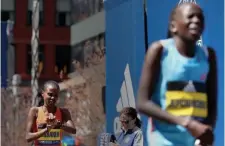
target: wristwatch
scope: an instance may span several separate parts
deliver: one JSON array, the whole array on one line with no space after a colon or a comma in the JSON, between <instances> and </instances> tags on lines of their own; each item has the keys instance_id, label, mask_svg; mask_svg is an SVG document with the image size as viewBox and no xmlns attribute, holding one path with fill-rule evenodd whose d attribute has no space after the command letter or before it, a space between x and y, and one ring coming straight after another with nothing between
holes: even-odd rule
<instances>
[{"instance_id":1,"label":"wristwatch","mask_svg":"<svg viewBox=\"0 0 225 146\"><path fill-rule=\"evenodd\" d=\"M57 122L57 127L60 128L63 126L62 122L58 121Z\"/></svg>"}]
</instances>

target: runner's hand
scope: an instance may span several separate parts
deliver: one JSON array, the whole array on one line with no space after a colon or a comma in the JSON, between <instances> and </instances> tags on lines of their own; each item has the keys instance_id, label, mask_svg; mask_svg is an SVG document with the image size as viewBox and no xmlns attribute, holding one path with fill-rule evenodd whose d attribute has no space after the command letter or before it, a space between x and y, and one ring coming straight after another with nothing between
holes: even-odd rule
<instances>
[{"instance_id":1,"label":"runner's hand","mask_svg":"<svg viewBox=\"0 0 225 146\"><path fill-rule=\"evenodd\" d=\"M47 122L46 120L47 124L47 127L48 131L55 128L58 124L58 122L55 118L55 116L51 113L50 112L47 116L46 114L47 118Z\"/></svg>"},{"instance_id":2,"label":"runner's hand","mask_svg":"<svg viewBox=\"0 0 225 146\"><path fill-rule=\"evenodd\" d=\"M188 122L189 123L185 126L190 133L191 133L193 137L197 138L204 134L205 132L209 130L210 132L211 128L207 125L203 124L195 120L190 119Z\"/></svg>"},{"instance_id":3,"label":"runner's hand","mask_svg":"<svg viewBox=\"0 0 225 146\"><path fill-rule=\"evenodd\" d=\"M208 130L199 137L198 138L200 141L200 145L203 146L212 146L212 145L214 141L214 135L212 130Z\"/></svg>"},{"instance_id":4,"label":"runner's hand","mask_svg":"<svg viewBox=\"0 0 225 146\"><path fill-rule=\"evenodd\" d=\"M50 113L46 116L48 116L48 122L52 122L56 120L55 119L56 117L51 113Z\"/></svg>"},{"instance_id":5,"label":"runner's hand","mask_svg":"<svg viewBox=\"0 0 225 146\"><path fill-rule=\"evenodd\" d=\"M200 140L201 142L201 144L212 144L214 140L214 137L212 129L210 126L203 124L195 120L190 120L187 125L186 127L188 131L192 134L192 136Z\"/></svg>"}]
</instances>

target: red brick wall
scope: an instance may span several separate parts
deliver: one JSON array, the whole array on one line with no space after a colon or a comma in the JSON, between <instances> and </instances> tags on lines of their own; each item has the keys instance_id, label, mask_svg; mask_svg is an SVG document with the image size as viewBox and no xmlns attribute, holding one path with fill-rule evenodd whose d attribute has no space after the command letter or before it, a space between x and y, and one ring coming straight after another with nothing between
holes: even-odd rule
<instances>
[{"instance_id":1,"label":"red brick wall","mask_svg":"<svg viewBox=\"0 0 225 146\"><path fill-rule=\"evenodd\" d=\"M44 72L41 76L40 78L45 79L56 79L59 77L54 73L55 59L55 46L58 45L69 45L70 43L70 27L57 27L55 24L56 5L55 0L45 0L43 8L44 8L44 23L40 28L39 37L40 35L40 44L46 45L45 46L45 52L44 50L45 58L45 65ZM26 73L27 67L27 55L26 57L27 50L26 45L31 43L32 27L27 25L28 0L18 0L20 1L16 1L16 14L14 30L14 37L16 48L16 73L17 73L21 74L23 79L29 79L32 77Z\"/></svg>"}]
</instances>

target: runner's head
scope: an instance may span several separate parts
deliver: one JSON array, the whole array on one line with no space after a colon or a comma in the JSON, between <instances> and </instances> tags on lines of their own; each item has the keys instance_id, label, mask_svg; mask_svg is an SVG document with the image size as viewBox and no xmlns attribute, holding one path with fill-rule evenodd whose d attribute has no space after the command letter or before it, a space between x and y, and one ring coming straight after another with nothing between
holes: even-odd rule
<instances>
[{"instance_id":1,"label":"runner's head","mask_svg":"<svg viewBox=\"0 0 225 146\"><path fill-rule=\"evenodd\" d=\"M44 84L42 92L42 96L44 100L44 105L45 105L49 107L55 106L56 102L58 98L58 94L60 90L58 83L54 81L48 81Z\"/></svg>"},{"instance_id":2,"label":"runner's head","mask_svg":"<svg viewBox=\"0 0 225 146\"><path fill-rule=\"evenodd\" d=\"M204 17L202 9L197 5L193 3L183 3L174 8L172 12L170 17L169 30L168 37L178 37L186 41L192 41L196 42L200 37L204 29Z\"/></svg>"},{"instance_id":3,"label":"runner's head","mask_svg":"<svg viewBox=\"0 0 225 146\"><path fill-rule=\"evenodd\" d=\"M141 126L141 122L139 118L137 117L137 113L136 109L135 109L131 107L127 107L123 108L123 109L120 114L120 121L124 130L132 129L136 126L140 128Z\"/></svg>"}]
</instances>

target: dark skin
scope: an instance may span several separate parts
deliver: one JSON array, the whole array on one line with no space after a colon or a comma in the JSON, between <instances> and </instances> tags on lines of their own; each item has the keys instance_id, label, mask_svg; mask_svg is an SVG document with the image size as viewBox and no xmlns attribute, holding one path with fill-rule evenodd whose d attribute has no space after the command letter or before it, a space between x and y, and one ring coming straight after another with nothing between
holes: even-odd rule
<instances>
[{"instance_id":1,"label":"dark skin","mask_svg":"<svg viewBox=\"0 0 225 146\"><path fill-rule=\"evenodd\" d=\"M169 123L183 126L195 137L200 139L202 146L209 144L213 142L213 138L212 129L215 127L217 111L217 68L216 57L215 53L212 48L208 48L209 56L209 72L207 78L206 84L207 88L208 104L208 115L207 119L204 124L189 118L174 116L161 109L160 107L151 101L151 96L152 96L157 82L159 77L161 64L160 64L163 47L159 41L153 43L149 48L146 55L141 75L139 88L138 95L138 107L139 111L148 116ZM197 5L188 3L190 4L184 4L176 8L174 18L171 22L170 26L170 30L173 34L173 38L175 41L176 47L182 56L190 58L194 57L196 42L200 37L204 29L204 19L202 11Z\"/></svg>"},{"instance_id":2,"label":"dark skin","mask_svg":"<svg viewBox=\"0 0 225 146\"><path fill-rule=\"evenodd\" d=\"M59 89L50 86L44 91L43 91L42 95L44 99L44 104L42 107L32 107L29 112L28 116L26 132L26 138L27 142L32 142L30 141L36 140L55 127L61 125L61 129L69 133L76 134L76 130L72 120L70 112L66 109L65 108L61 109L62 116L62 120L64 121L57 121L55 118L54 114L56 111L56 107L55 105L58 98L58 95ZM33 132L33 124L36 120L37 118L38 110L40 110L40 108L42 108L46 116L46 120L47 127L37 132Z\"/></svg>"}]
</instances>

